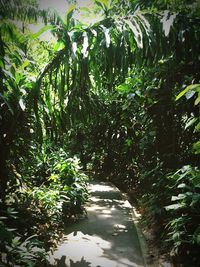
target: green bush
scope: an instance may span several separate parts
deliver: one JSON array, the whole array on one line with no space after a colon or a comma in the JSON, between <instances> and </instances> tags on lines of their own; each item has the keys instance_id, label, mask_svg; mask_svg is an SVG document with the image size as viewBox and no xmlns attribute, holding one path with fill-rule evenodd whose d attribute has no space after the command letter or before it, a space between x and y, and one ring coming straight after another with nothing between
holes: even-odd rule
<instances>
[{"instance_id":1,"label":"green bush","mask_svg":"<svg viewBox=\"0 0 200 267\"><path fill-rule=\"evenodd\" d=\"M169 220L166 228L168 232L168 237L167 241L172 245L171 254L186 255L188 254L194 261L197 260L197 254L196 256L197 249L193 250L192 248L195 246L200 248L200 186L200 171L197 167L193 167L189 165L187 165L178 170L174 173L170 173L168 176L170 187L172 194L171 199L171 203L164 208L167 210L169 216Z\"/></svg>"},{"instance_id":2,"label":"green bush","mask_svg":"<svg viewBox=\"0 0 200 267\"><path fill-rule=\"evenodd\" d=\"M46 253L43 242L41 242L36 234L28 237L27 236L23 236L19 233L18 233L17 229L10 228L6 225L8 220L13 219L17 219L17 213L14 209L8 208L7 211L3 211L4 215L0 217L0 249L1 253L0 258L0 262L1 266L11 267L14 266L19 266L26 267L24 266L32 267L36 266L38 262L42 262L46 258Z\"/></svg>"},{"instance_id":3,"label":"green bush","mask_svg":"<svg viewBox=\"0 0 200 267\"><path fill-rule=\"evenodd\" d=\"M69 222L69 219L77 220L84 211L84 204L87 199L87 185L88 177L81 171L80 160L76 157L69 157L64 150L62 149L49 153L48 156L35 154L35 160L31 169L29 167L26 174L25 165L19 167L21 177L30 175L33 179L29 179L28 183L26 183L26 177L21 184L17 188L15 192L10 192L6 199L7 211L2 209L0 221L0 248L3 253L2 258L7 266L35 266L45 258L45 251L51 246L55 244L57 239L64 224Z\"/></svg>"}]
</instances>

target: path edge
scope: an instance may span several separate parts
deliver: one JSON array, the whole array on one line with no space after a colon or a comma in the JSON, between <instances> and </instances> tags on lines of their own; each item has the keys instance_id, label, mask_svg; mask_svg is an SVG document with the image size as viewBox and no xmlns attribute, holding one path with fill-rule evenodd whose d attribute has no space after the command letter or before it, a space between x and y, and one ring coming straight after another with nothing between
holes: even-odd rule
<instances>
[{"instance_id":1,"label":"path edge","mask_svg":"<svg viewBox=\"0 0 200 267\"><path fill-rule=\"evenodd\" d=\"M106 181L111 185L116 188L117 192L118 190L122 196L124 201L128 201L131 207L131 215L133 222L135 226L136 231L138 238L144 263L144 267L155 267L155 265L148 262L149 257L148 250L147 242L146 241L145 236L142 231L141 227L139 226L139 222L140 214L138 213L137 212L134 206L132 205L128 196L127 193L120 191L118 187L116 185L109 181Z\"/></svg>"},{"instance_id":2,"label":"path edge","mask_svg":"<svg viewBox=\"0 0 200 267\"><path fill-rule=\"evenodd\" d=\"M137 213L136 209L130 202L128 195L126 193L122 192L118 189L121 193L124 199L124 200L128 201L131 206L131 215L133 222L134 223L138 238L141 250L144 263L144 267L153 267L155 266L149 263L148 262L149 257L148 250L148 246L145 237L141 228L139 225L140 214L138 213Z\"/></svg>"}]
</instances>

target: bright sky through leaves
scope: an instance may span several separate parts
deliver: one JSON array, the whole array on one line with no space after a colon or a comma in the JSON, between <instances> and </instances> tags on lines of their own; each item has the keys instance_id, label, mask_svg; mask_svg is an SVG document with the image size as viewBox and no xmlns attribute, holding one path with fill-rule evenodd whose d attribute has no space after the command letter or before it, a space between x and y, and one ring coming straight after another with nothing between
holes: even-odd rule
<instances>
[{"instance_id":1,"label":"bright sky through leaves","mask_svg":"<svg viewBox=\"0 0 200 267\"><path fill-rule=\"evenodd\" d=\"M39 3L39 7L42 9L48 9L48 8L57 10L61 15L64 15L65 12L68 7L68 4L66 0L40 0Z\"/></svg>"},{"instance_id":2,"label":"bright sky through leaves","mask_svg":"<svg viewBox=\"0 0 200 267\"><path fill-rule=\"evenodd\" d=\"M97 21L101 19L102 15L93 14L92 11L95 7L94 1L92 0L78 0L77 2L77 6L79 9L79 11L75 11L74 18L86 24L94 23ZM39 8L42 9L49 9L53 11L57 11L61 17L64 17L66 12L70 5L66 0L40 0L39 3ZM48 40L52 39L53 36L51 35L49 31L42 34L41 39ZM32 32L37 32L42 26L40 23L36 25L31 25L30 28Z\"/></svg>"}]
</instances>

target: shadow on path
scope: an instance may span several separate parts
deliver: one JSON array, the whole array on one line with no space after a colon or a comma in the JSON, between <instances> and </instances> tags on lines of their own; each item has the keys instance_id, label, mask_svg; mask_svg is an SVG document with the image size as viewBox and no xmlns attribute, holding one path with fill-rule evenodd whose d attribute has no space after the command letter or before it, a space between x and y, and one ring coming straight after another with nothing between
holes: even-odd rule
<instances>
[{"instance_id":1,"label":"shadow on path","mask_svg":"<svg viewBox=\"0 0 200 267\"><path fill-rule=\"evenodd\" d=\"M74 261L70 259L69 265L68 265L64 262L66 262L66 256L64 255L60 258L62 259L56 259L54 265L51 267L55 266L53 267L91 267L91 263L86 261L84 258L83 256L80 261L78 261L74 262ZM100 266L95 266L98 267L102 267Z\"/></svg>"},{"instance_id":2,"label":"shadow on path","mask_svg":"<svg viewBox=\"0 0 200 267\"><path fill-rule=\"evenodd\" d=\"M52 255L50 255L50 262L54 264L58 267L86 266L91 267L143 267L144 264L136 229L133 223L131 214L132 208L129 202L123 199L121 193L116 188L105 182L92 182L89 187L90 193L89 201L86 208L87 210L87 218L83 219L72 226L66 226L65 234L64 238Z\"/></svg>"}]
</instances>

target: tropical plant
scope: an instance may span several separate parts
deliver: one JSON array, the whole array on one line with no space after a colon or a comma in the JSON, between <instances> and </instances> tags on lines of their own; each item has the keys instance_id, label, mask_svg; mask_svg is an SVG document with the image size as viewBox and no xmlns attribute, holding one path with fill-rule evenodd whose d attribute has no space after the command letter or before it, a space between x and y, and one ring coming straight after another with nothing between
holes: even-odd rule
<instances>
[{"instance_id":1,"label":"tropical plant","mask_svg":"<svg viewBox=\"0 0 200 267\"><path fill-rule=\"evenodd\" d=\"M200 243L199 241L200 235L199 226L200 220L199 211L200 195L199 191L200 183L200 174L199 169L187 165L183 167L174 173L168 175L168 179L170 179L170 188L173 193L173 195L176 191L176 194L171 196L171 201L173 204L166 206L166 210L171 213L169 221L167 225L168 233L168 242L172 242L172 248L171 253L174 254L184 255L186 253L193 265L199 265L199 260L197 254L197 247L199 248Z\"/></svg>"},{"instance_id":2,"label":"tropical plant","mask_svg":"<svg viewBox=\"0 0 200 267\"><path fill-rule=\"evenodd\" d=\"M4 216L1 217L0 224L0 234L1 232L0 243L1 253L0 262L1 266L13 266L20 263L20 266L36 266L37 262L41 262L41 261L45 260L46 254L43 243L38 238L36 234L28 237L24 236L22 237L20 233L16 232L18 230L7 226L7 221L9 221L17 218L18 214L13 208L8 208L6 212L4 210ZM1 209L1 213L3 212Z\"/></svg>"},{"instance_id":3,"label":"tropical plant","mask_svg":"<svg viewBox=\"0 0 200 267\"><path fill-rule=\"evenodd\" d=\"M0 150L2 155L0 159L0 172L1 186L0 195L4 208L15 206L21 214L26 214L28 219L32 220L44 230L51 229L46 221L52 216L54 222L61 219L63 213L76 217L76 211L80 212L87 196L86 187L86 177L80 172L78 159L73 155L79 157L86 170L89 165L97 172L101 172L133 196L140 198L139 204L146 215L146 223L151 227L159 225L158 237L163 232L162 239L170 238L169 246L175 246L179 255L185 250L185 240L198 246L199 230L196 224L191 238L181 231L187 228L196 211L191 206L197 193L196 185L190 184L193 180L193 173L198 176L197 166L199 161L199 86L200 80L199 65L199 4L195 1L153 1L96 1L95 12L100 11L99 19L92 23L84 23L75 16L78 8L74 5L70 5L64 18L57 14L38 10L36 1L26 1L18 0L15 5L11 2L1 1L0 49ZM40 16L47 25L34 35L27 31L27 23L36 21ZM178 208L179 214L167 212L164 207L171 204L171 196L177 203L186 207L185 217L181 217L182 207ZM191 188L182 188L185 198L179 198L179 177L185 172L186 181ZM39 41L38 36L47 29L51 30L55 42ZM17 28L14 24L13 19L22 20L22 29ZM187 172L183 166L192 165L188 169L192 172Z\"/></svg>"}]
</instances>

